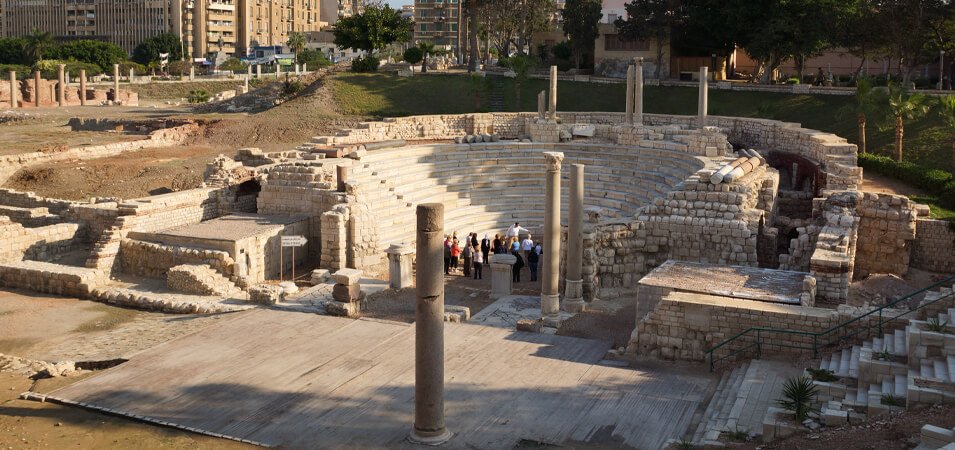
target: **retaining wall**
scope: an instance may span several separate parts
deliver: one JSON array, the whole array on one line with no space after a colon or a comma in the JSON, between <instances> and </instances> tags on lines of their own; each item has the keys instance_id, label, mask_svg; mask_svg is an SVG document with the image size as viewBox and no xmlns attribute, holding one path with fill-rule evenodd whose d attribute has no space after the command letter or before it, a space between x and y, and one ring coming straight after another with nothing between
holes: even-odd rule
<instances>
[{"instance_id":1,"label":"retaining wall","mask_svg":"<svg viewBox=\"0 0 955 450\"><path fill-rule=\"evenodd\" d=\"M928 219L917 219L915 241L911 248L911 265L916 268L930 271L946 273L955 273L955 230L951 222Z\"/></svg>"}]
</instances>

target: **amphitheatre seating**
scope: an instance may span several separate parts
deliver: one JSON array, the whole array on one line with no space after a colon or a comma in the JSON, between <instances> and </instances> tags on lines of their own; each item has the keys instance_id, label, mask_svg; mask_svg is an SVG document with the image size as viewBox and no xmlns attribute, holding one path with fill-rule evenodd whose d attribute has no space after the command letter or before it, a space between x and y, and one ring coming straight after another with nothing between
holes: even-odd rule
<instances>
[{"instance_id":1,"label":"amphitheatre seating","mask_svg":"<svg viewBox=\"0 0 955 450\"><path fill-rule=\"evenodd\" d=\"M448 232L494 234L516 221L535 232L542 231L544 208L544 151L539 144L502 143L498 144L431 145L383 149L369 152L352 171L351 178L362 186L367 200L372 205L379 228L379 242L382 247L399 242L410 242L414 235L414 207L419 203L436 202L445 204L445 228ZM675 150L623 147L605 144L575 144L558 145L554 150L565 153L563 183L568 183L571 163L586 164L585 207L599 207L606 218L632 217L654 197L662 195L704 165L694 156ZM568 188L562 190L562 208L565 214L568 207Z\"/></svg>"}]
</instances>

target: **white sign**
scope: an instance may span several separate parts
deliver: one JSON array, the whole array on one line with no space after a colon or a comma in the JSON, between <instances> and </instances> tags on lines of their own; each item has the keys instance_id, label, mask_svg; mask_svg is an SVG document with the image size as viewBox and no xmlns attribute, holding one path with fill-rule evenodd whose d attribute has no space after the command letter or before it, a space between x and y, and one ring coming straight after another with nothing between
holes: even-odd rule
<instances>
[{"instance_id":1,"label":"white sign","mask_svg":"<svg viewBox=\"0 0 955 450\"><path fill-rule=\"evenodd\" d=\"M304 245L307 243L307 239L303 236L281 236L281 247L299 247Z\"/></svg>"}]
</instances>

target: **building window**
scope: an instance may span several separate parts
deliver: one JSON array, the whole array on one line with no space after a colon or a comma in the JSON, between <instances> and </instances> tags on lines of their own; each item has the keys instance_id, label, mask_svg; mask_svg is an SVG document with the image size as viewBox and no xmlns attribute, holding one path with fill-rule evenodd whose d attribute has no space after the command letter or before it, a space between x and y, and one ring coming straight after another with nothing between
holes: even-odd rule
<instances>
[{"instance_id":1,"label":"building window","mask_svg":"<svg viewBox=\"0 0 955 450\"><path fill-rule=\"evenodd\" d=\"M622 41L617 34L608 34L603 37L605 37L605 51L649 51L649 41Z\"/></svg>"}]
</instances>

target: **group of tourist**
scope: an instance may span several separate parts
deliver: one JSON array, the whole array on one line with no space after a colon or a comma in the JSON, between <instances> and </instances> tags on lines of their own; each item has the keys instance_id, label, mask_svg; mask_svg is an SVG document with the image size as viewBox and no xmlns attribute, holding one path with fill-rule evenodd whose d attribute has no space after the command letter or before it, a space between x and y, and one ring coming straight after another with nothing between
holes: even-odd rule
<instances>
[{"instance_id":1,"label":"group of tourist","mask_svg":"<svg viewBox=\"0 0 955 450\"><path fill-rule=\"evenodd\" d=\"M520 282L521 272L525 265L529 269L532 282L537 281L539 265L542 253L542 246L534 241L528 230L516 223L507 229L503 237L499 234L495 234L493 240L486 234L479 242L477 233L470 232L462 241L458 239L457 232L446 236L444 243L444 269L446 276L457 273L460 265L463 276L478 279L483 279L483 266L490 263L490 254L510 254L516 257L516 261L512 268L513 282ZM521 234L526 234L524 240L520 239Z\"/></svg>"}]
</instances>

